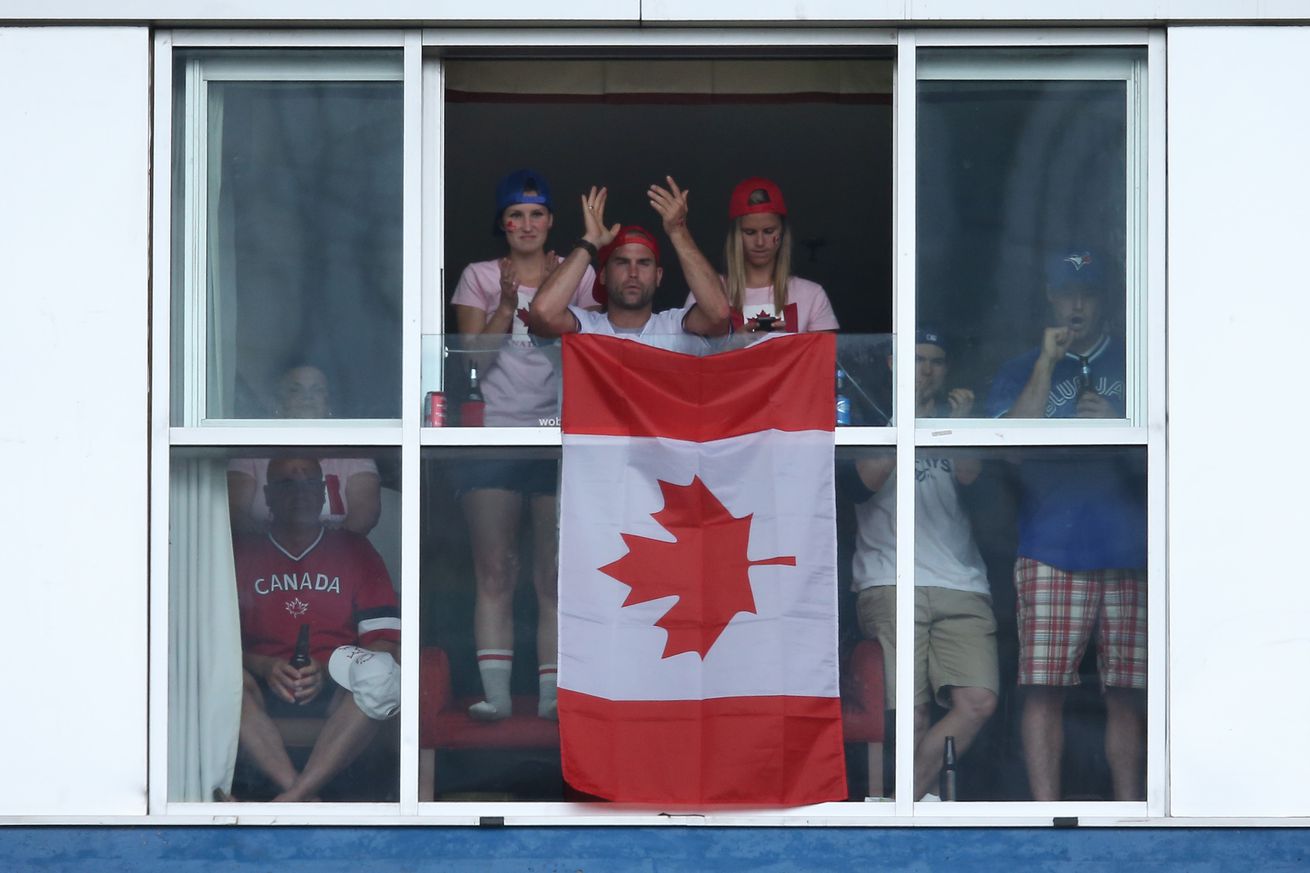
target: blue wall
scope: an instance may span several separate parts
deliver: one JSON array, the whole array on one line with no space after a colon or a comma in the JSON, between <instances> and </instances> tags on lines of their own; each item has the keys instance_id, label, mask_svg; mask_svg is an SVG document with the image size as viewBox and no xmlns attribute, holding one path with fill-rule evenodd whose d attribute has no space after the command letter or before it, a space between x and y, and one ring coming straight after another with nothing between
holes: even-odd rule
<instances>
[{"instance_id":1,"label":"blue wall","mask_svg":"<svg viewBox=\"0 0 1310 873\"><path fill-rule=\"evenodd\" d=\"M209 870L302 873L371 873L375 871L450 871L564 873L630 870L670 873L677 871L810 871L841 869L853 871L1066 871L1124 873L1131 871L1290 871L1310 868L1310 829L1094 829L778 828L756 829L666 828L491 828L234 827L120 828L0 827L0 871L192 872Z\"/></svg>"}]
</instances>

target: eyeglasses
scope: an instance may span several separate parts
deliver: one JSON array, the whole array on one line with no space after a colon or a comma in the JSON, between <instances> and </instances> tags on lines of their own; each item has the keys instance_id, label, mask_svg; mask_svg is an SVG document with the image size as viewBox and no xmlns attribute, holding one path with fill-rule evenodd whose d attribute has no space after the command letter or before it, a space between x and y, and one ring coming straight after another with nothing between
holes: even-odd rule
<instances>
[{"instance_id":1,"label":"eyeglasses","mask_svg":"<svg viewBox=\"0 0 1310 873\"><path fill-rule=\"evenodd\" d=\"M268 482L269 488L276 492L287 494L295 492L302 492L307 493L322 492L325 487L325 481L321 478L313 479L287 479Z\"/></svg>"}]
</instances>

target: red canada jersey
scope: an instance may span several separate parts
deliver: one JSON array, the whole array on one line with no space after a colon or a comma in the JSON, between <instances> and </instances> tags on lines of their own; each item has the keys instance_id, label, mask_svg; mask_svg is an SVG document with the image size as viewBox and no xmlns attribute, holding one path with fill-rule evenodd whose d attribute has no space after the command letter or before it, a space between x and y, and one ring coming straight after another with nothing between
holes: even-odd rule
<instances>
[{"instance_id":1,"label":"red canada jersey","mask_svg":"<svg viewBox=\"0 0 1310 873\"><path fill-rule=\"evenodd\" d=\"M291 659L301 624L309 624L311 657L325 664L335 647L351 644L368 645L379 640L399 641L400 620L396 596L382 558L365 538L347 531L323 529L318 539L301 555L290 554L269 533L238 538L234 549L243 649L248 653Z\"/></svg>"}]
</instances>

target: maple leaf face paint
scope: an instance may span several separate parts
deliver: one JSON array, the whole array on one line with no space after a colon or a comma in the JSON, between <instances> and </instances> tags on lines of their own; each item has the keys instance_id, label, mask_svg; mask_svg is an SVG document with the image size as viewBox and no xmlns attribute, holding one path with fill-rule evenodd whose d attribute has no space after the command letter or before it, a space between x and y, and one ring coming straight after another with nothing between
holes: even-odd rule
<instances>
[{"instance_id":1,"label":"maple leaf face paint","mask_svg":"<svg viewBox=\"0 0 1310 873\"><path fill-rule=\"evenodd\" d=\"M527 254L538 252L544 248L548 233L553 224L553 216L544 205L527 203L508 206L502 214L502 228L511 251Z\"/></svg>"}]
</instances>

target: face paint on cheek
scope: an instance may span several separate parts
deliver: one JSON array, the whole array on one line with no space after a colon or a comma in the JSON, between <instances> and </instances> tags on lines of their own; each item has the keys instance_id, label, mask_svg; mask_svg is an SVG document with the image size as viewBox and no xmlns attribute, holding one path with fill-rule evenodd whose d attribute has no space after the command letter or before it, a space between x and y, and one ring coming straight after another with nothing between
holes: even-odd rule
<instances>
[{"instance_id":1,"label":"face paint on cheek","mask_svg":"<svg viewBox=\"0 0 1310 873\"><path fill-rule=\"evenodd\" d=\"M505 223L505 230L508 232L513 232L516 228L516 223L512 220L507 220Z\"/></svg>"}]
</instances>

